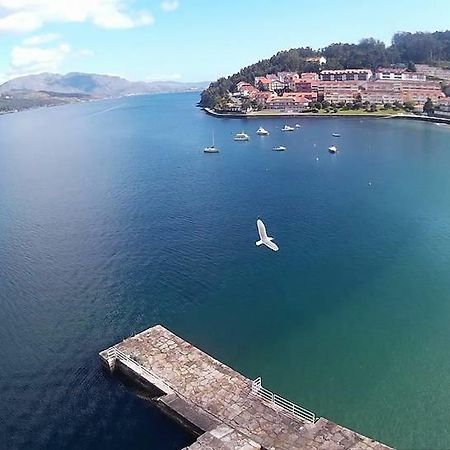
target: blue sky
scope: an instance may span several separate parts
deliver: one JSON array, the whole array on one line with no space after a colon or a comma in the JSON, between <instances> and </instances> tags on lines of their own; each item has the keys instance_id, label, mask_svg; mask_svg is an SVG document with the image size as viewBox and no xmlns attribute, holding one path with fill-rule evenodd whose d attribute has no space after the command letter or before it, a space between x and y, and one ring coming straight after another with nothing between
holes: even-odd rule
<instances>
[{"instance_id":1,"label":"blue sky","mask_svg":"<svg viewBox=\"0 0 450 450\"><path fill-rule=\"evenodd\" d=\"M317 49L333 42L356 42L364 37L374 37L389 43L394 32L401 31L432 31L450 29L450 10L448 0L340 0L305 1L301 0L75 0L0 0L0 82L19 75L46 71L59 72L80 71L113 74L136 80L156 80L167 79L189 81L211 80L223 75L228 75L253 62L270 56L280 50L307 45Z\"/></svg>"}]
</instances>

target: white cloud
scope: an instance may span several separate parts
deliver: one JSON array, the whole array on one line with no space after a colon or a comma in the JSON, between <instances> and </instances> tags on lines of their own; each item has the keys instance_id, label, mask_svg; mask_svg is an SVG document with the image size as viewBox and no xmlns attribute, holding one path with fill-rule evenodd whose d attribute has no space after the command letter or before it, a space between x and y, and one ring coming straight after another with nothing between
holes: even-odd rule
<instances>
[{"instance_id":1,"label":"white cloud","mask_svg":"<svg viewBox=\"0 0 450 450\"><path fill-rule=\"evenodd\" d=\"M177 0L164 0L161 4L161 8L163 11L170 12L176 10L179 6L179 1Z\"/></svg>"},{"instance_id":2,"label":"white cloud","mask_svg":"<svg viewBox=\"0 0 450 450\"><path fill-rule=\"evenodd\" d=\"M132 12L129 7L130 0L78 0L74 1L64 0L0 0L0 32L30 32L38 30L46 23L59 22L90 22L99 27L110 29L124 29L154 24L154 19L149 11Z\"/></svg>"},{"instance_id":3,"label":"white cloud","mask_svg":"<svg viewBox=\"0 0 450 450\"><path fill-rule=\"evenodd\" d=\"M42 22L38 16L24 12L16 12L18 13L13 13L0 18L0 31L7 32L17 32L21 33L34 31L42 26Z\"/></svg>"},{"instance_id":4,"label":"white cloud","mask_svg":"<svg viewBox=\"0 0 450 450\"><path fill-rule=\"evenodd\" d=\"M33 73L57 71L64 60L71 52L71 48L67 43L63 43L55 47L49 48L18 46L13 47L11 54L11 59L10 64L11 70L9 76L12 77Z\"/></svg>"},{"instance_id":5,"label":"white cloud","mask_svg":"<svg viewBox=\"0 0 450 450\"><path fill-rule=\"evenodd\" d=\"M36 35L23 40L23 45L30 46L35 46L49 43L60 39L60 35L55 33L50 33L46 34Z\"/></svg>"}]
</instances>

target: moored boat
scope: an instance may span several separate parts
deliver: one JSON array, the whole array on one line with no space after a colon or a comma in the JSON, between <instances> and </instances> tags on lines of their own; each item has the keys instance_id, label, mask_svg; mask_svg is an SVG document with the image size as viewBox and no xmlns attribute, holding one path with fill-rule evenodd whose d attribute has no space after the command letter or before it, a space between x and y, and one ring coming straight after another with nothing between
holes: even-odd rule
<instances>
[{"instance_id":1,"label":"moored boat","mask_svg":"<svg viewBox=\"0 0 450 450\"><path fill-rule=\"evenodd\" d=\"M335 154L333 153L337 153L337 149L334 145L329 147L328 148L329 152Z\"/></svg>"},{"instance_id":2,"label":"moored boat","mask_svg":"<svg viewBox=\"0 0 450 450\"><path fill-rule=\"evenodd\" d=\"M301 126L298 122L296 125L295 123L295 128L301 128Z\"/></svg>"},{"instance_id":3,"label":"moored boat","mask_svg":"<svg viewBox=\"0 0 450 450\"><path fill-rule=\"evenodd\" d=\"M280 145L273 147L272 150L275 151L285 151L286 149L286 147L281 145Z\"/></svg>"},{"instance_id":4,"label":"moored boat","mask_svg":"<svg viewBox=\"0 0 450 450\"><path fill-rule=\"evenodd\" d=\"M340 137L340 134L338 133L332 133L332 136L335 137Z\"/></svg>"},{"instance_id":5,"label":"moored boat","mask_svg":"<svg viewBox=\"0 0 450 450\"><path fill-rule=\"evenodd\" d=\"M214 139L214 134L213 132L212 139L212 145L210 146L206 146L203 151L205 153L219 153L219 150L216 146L215 148Z\"/></svg>"},{"instance_id":6,"label":"moored boat","mask_svg":"<svg viewBox=\"0 0 450 450\"><path fill-rule=\"evenodd\" d=\"M263 136L265 136L269 135L269 132L267 130L260 126L256 132L256 134Z\"/></svg>"},{"instance_id":7,"label":"moored boat","mask_svg":"<svg viewBox=\"0 0 450 450\"><path fill-rule=\"evenodd\" d=\"M287 125L284 125L282 129L280 130L285 131L294 131L295 128L291 126Z\"/></svg>"},{"instance_id":8,"label":"moored boat","mask_svg":"<svg viewBox=\"0 0 450 450\"><path fill-rule=\"evenodd\" d=\"M249 135L243 132L239 132L241 133L237 133L234 137L234 140L237 141L248 141L249 139Z\"/></svg>"}]
</instances>

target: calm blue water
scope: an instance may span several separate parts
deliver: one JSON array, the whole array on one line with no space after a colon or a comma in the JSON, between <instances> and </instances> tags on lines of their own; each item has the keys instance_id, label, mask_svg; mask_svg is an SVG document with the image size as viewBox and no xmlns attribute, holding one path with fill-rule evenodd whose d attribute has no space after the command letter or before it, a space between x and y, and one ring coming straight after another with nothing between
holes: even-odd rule
<instances>
[{"instance_id":1,"label":"calm blue water","mask_svg":"<svg viewBox=\"0 0 450 450\"><path fill-rule=\"evenodd\" d=\"M241 121L212 119L195 107L197 95L181 94L129 98L0 116L0 447L9 449L112 448L180 449L192 439L126 386L100 369L97 353L126 336L159 322L250 377L262 376L264 385L325 417L403 449L450 448L450 201L450 129L430 124L380 119L301 119L302 130L287 134L279 131L286 120ZM255 246L257 216L261 216L280 247L278 254ZM211 142L212 130L221 154L205 156L200 149ZM252 134L250 143L234 143L231 136L242 129ZM270 130L269 138L255 136L259 124ZM334 140L342 151L335 156L326 151ZM289 147L284 153L270 151L278 143ZM332 139L331 132L341 132L342 138Z\"/></svg>"}]
</instances>

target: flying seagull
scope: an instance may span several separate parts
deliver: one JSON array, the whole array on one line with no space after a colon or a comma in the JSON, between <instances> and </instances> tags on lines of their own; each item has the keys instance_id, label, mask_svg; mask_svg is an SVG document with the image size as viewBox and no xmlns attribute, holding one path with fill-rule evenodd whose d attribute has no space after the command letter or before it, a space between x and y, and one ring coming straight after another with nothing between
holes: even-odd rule
<instances>
[{"instance_id":1,"label":"flying seagull","mask_svg":"<svg viewBox=\"0 0 450 450\"><path fill-rule=\"evenodd\" d=\"M279 247L273 242L273 237L268 237L267 235L266 228L262 220L258 219L257 222L257 227L260 239L260 240L256 242L256 245L259 246L263 244L269 248L274 251L278 251Z\"/></svg>"}]
</instances>

